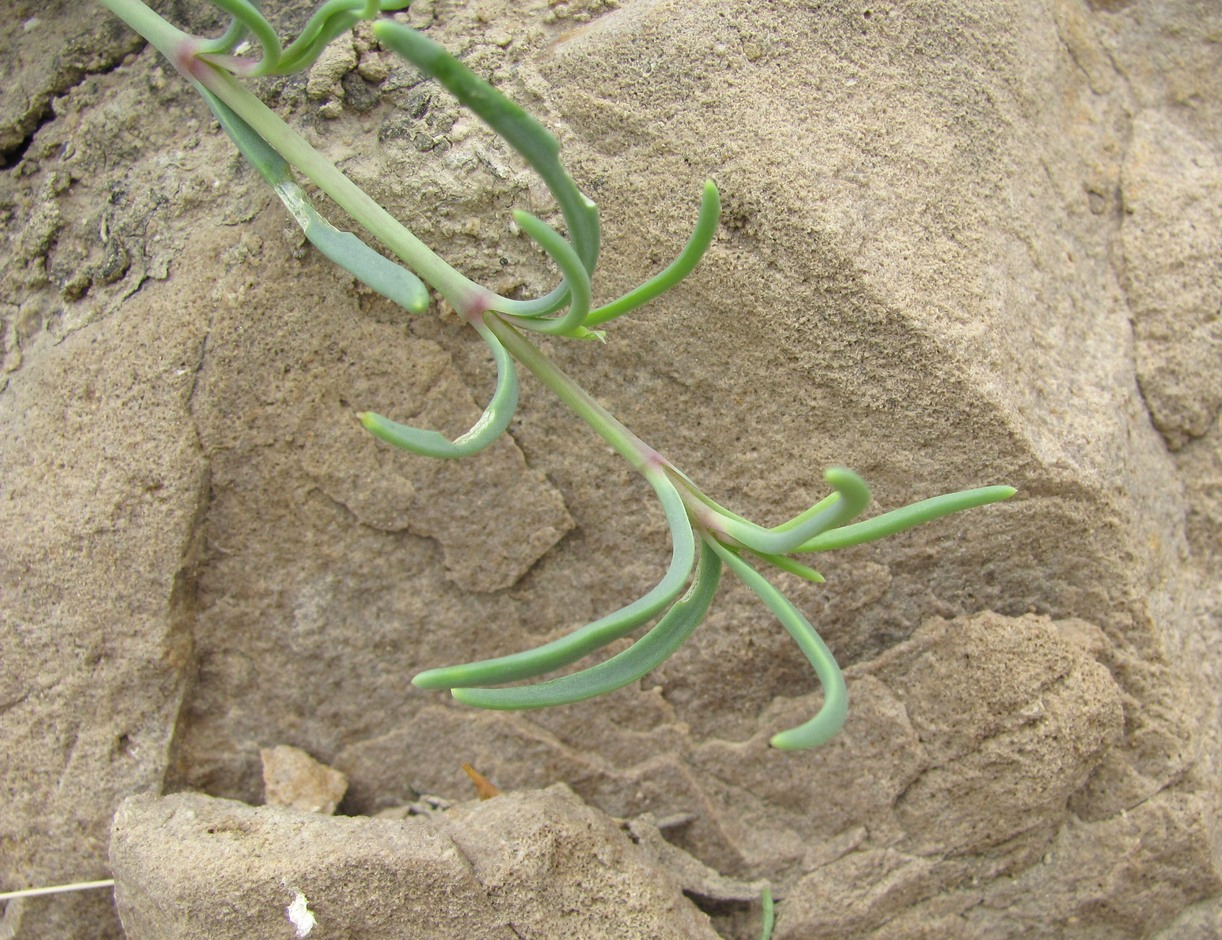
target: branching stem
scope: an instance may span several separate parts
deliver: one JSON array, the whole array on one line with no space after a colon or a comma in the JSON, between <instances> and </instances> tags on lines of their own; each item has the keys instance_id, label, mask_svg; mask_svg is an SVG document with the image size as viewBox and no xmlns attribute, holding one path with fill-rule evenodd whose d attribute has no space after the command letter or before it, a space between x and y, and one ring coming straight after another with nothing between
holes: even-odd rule
<instances>
[{"instance_id":1,"label":"branching stem","mask_svg":"<svg viewBox=\"0 0 1222 940\"><path fill-rule=\"evenodd\" d=\"M598 211L563 167L558 140L527 113L419 32L383 17L372 29L379 41L445 87L521 155L547 185L565 221L565 235L533 214L515 213L519 228L545 251L561 274L553 290L532 299L505 298L467 278L437 255L242 85L235 76L290 73L310 66L330 41L357 22L406 5L406 0L326 0L294 43L282 43L253 0L213 0L234 18L222 37L190 37L137 0L100 0L161 51L201 92L240 151L276 191L315 246L354 277L414 314L430 309L429 285L470 324L489 347L497 367L497 388L479 421L455 441L433 430L412 428L368 411L360 416L364 426L379 438L414 454L447 460L479 454L509 428L518 400L517 362L523 365L650 483L662 506L672 542L672 559L662 580L639 599L540 647L507 656L424 671L413 681L425 688L450 688L458 699L488 708L531 708L575 702L636 681L674 652L704 618L725 566L775 614L813 666L823 688L823 706L807 723L772 736L772 744L780 749L814 748L836 734L845 721L848 688L830 650L799 610L743 558L744 554L813 582L823 576L789 555L823 551L871 541L947 515L1011 497L1013 488L988 487L940 496L854 524L871 499L869 489L853 471L833 467L824 474L832 494L780 525L765 529L706 496L692 480L636 436L525 337L523 330L562 337L603 339L596 328L663 295L692 272L716 238L720 203L716 185L706 182L693 234L673 262L615 301L593 308L591 281L602 239ZM298 170L403 263L399 266L358 237L327 223L291 172ZM657 616L657 623L628 648L594 666L558 678L511 688L484 688L551 673L621 638ZM263 50L258 58L232 55L248 33Z\"/></svg>"},{"instance_id":2,"label":"branching stem","mask_svg":"<svg viewBox=\"0 0 1222 940\"><path fill-rule=\"evenodd\" d=\"M661 461L657 453L634 434L513 327L496 314L487 314L484 320L491 331L517 360L526 367L576 414L582 419L638 472L643 472L648 467Z\"/></svg>"}]
</instances>

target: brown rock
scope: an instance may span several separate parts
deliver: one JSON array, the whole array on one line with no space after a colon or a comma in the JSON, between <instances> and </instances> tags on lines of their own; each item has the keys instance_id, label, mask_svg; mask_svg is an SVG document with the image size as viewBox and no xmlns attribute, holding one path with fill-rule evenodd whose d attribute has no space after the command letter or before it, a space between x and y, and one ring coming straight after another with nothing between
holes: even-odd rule
<instances>
[{"instance_id":1,"label":"brown rock","mask_svg":"<svg viewBox=\"0 0 1222 940\"><path fill-rule=\"evenodd\" d=\"M254 807L195 794L129 798L116 816L111 845L117 904L129 940L171 940L293 937L347 935L389 940L411 937L499 940L527 935L545 940L564 940L577 936L591 940L691 940L718 936L673 881L607 817L581 803L567 788L559 786L543 791L506 794L494 800L461 805L440 817L396 820L306 815L273 807Z\"/></svg>"},{"instance_id":2,"label":"brown rock","mask_svg":"<svg viewBox=\"0 0 1222 940\"><path fill-rule=\"evenodd\" d=\"M342 773L315 760L305 750L285 745L262 749L260 755L262 761L266 805L329 815L334 813L347 788L347 779Z\"/></svg>"},{"instance_id":3,"label":"brown rock","mask_svg":"<svg viewBox=\"0 0 1222 940\"><path fill-rule=\"evenodd\" d=\"M871 480L879 510L956 487L1007 481L1022 491L1015 501L820 560L828 585L784 585L850 669L850 726L827 750L793 757L768 752L767 733L809 714L820 698L804 661L754 598L729 581L694 641L641 684L605 700L527 716L477 715L407 685L414 670L535 645L613 609L652 586L667 560L666 531L647 488L528 377L511 437L475 461L437 464L391 452L362 436L351 413L367 407L457 433L476 416L492 382L485 348L450 318L406 318L306 251L262 183L235 158L195 94L149 49L106 71L128 45L99 28L96 59L68 52L79 33L53 4L3 40L17 93L0 123L21 160L0 175L0 653L0 888L105 876L105 828L122 796L169 786L258 799L260 749L290 740L350 775L352 802L368 812L417 792L463 794L463 759L509 788L565 781L603 812L689 819L667 835L720 872L772 881L802 925L821 882L848 904L839 928L993 935L1050 929L1065 937L1140 936L1165 930L1218 892L1217 780L1222 779L1222 435L1215 367L1217 159L1222 149L1219 7L1210 2L934 4L911 10L803 2L492 2L420 6L408 15L555 129L575 176L605 210L599 296L610 298L662 267L684 241L703 178L722 187L724 219L706 262L682 288L612 327L606 345L548 342L549 352L635 430L737 511L769 524L820 498L822 466L845 463ZM443 94L396 63L379 82L380 106L357 111L355 75L333 121L316 120L303 80L278 84L274 104L437 251L475 279L526 295L550 289L556 275L506 223L509 208L548 212L547 196L518 160ZM105 898L31 899L22 928L39 937L118 935ZM963 651L982 651L1008 668L969 670ZM1091 636L1057 670L1067 632ZM277 23L300 14L267 4Z\"/></svg>"}]
</instances>

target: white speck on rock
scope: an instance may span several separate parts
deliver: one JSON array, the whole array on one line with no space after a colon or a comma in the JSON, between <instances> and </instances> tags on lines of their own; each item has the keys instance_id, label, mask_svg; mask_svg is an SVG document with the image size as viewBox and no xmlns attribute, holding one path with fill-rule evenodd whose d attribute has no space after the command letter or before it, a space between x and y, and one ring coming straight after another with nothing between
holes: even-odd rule
<instances>
[{"instance_id":1,"label":"white speck on rock","mask_svg":"<svg viewBox=\"0 0 1222 940\"><path fill-rule=\"evenodd\" d=\"M297 891L293 900L286 909L287 917L295 929L297 938L306 938L317 923L314 915L308 908L308 902L303 893Z\"/></svg>"}]
</instances>

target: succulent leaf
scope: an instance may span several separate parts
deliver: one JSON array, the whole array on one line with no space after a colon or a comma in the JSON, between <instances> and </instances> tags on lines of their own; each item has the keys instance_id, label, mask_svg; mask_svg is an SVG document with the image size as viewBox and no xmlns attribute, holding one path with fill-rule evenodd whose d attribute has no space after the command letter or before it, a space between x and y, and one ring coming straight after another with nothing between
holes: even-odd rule
<instances>
[{"instance_id":1,"label":"succulent leaf","mask_svg":"<svg viewBox=\"0 0 1222 940\"><path fill-rule=\"evenodd\" d=\"M687 593L677 601L653 628L629 648L605 661L576 673L534 684L497 689L479 688L457 688L451 692L458 701L483 708L503 710L529 709L574 703L621 688L639 679L663 662L678 649L705 617L715 594L721 570L721 563L707 541L702 543L697 572Z\"/></svg>"}]
</instances>

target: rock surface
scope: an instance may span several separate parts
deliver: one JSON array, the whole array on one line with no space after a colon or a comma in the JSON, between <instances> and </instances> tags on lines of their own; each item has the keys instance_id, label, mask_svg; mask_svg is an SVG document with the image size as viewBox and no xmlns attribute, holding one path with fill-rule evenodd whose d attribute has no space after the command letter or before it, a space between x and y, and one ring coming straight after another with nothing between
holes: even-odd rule
<instances>
[{"instance_id":1,"label":"rock surface","mask_svg":"<svg viewBox=\"0 0 1222 940\"><path fill-rule=\"evenodd\" d=\"M457 805L442 816L396 820L321 816L189 794L130 797L115 817L110 853L117 906L130 940L246 940L251 937L361 936L370 940L427 937L433 940L499 940L527 936L547 940L697 940L718 937L705 916L683 896L676 881L651 861L611 819L583 804L566 786L557 785L544 790L503 795L489 801Z\"/></svg>"},{"instance_id":2,"label":"rock surface","mask_svg":"<svg viewBox=\"0 0 1222 940\"><path fill-rule=\"evenodd\" d=\"M417 669L531 646L617 607L653 584L666 561L666 533L647 488L530 380L509 437L477 460L438 465L381 449L351 418L364 407L454 433L475 417L492 381L485 350L448 317L406 318L307 251L277 204L217 134L203 105L170 68L107 24L83 53L73 11L52 3L2 41L29 99L0 111L0 371L0 890L105 876L108 821L125 795L186 788L252 801L262 792L259 749L289 742L348 776L347 812L373 813L424 794L465 794L464 760L512 791L564 782L604 813L680 820L666 835L719 873L771 881L781 899L777 936L1205 936L1222 933L1219 792L1222 763L1222 535L1221 318L1222 10L1209 0L902 5L639 0L416 2L409 16L556 130L571 171L604 212L599 298L609 298L662 267L683 242L705 177L723 190L724 220L704 265L675 293L613 327L606 345L548 343L552 355L637 432L739 513L771 524L815 501L824 465L850 465L872 482L879 511L948 489L1005 481L1021 490L1014 501L820 560L828 585L785 585L848 669L852 711L844 735L813 755L770 753L768 734L810 713L820 699L801 657L754 598L728 582L693 643L640 684L599 702L525 715L476 713L407 684ZM511 207L547 213L544 192L506 148L360 32L313 75L263 86L269 101L442 255L499 291L546 291L554 276L507 221ZM21 913L24 936L119 937L118 923L102 897L32 899ZM725 936L756 936L756 923L717 911ZM291 33L307 6L266 4Z\"/></svg>"}]
</instances>

